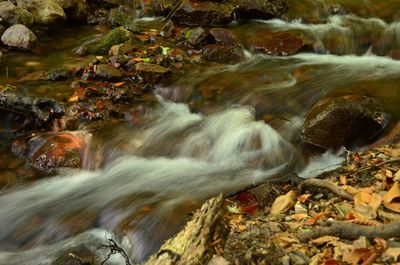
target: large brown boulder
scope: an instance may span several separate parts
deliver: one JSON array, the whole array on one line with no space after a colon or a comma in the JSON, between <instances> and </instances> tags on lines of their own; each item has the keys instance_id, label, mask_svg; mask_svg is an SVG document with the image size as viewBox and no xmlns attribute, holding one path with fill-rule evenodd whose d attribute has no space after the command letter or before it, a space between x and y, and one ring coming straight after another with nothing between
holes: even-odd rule
<instances>
[{"instance_id":1,"label":"large brown boulder","mask_svg":"<svg viewBox=\"0 0 400 265\"><path fill-rule=\"evenodd\" d=\"M60 3L56 0L17 0L17 4L18 6L27 10L34 16L35 23L48 26L55 26L61 23L66 21L66 15Z\"/></svg>"},{"instance_id":2,"label":"large brown boulder","mask_svg":"<svg viewBox=\"0 0 400 265\"><path fill-rule=\"evenodd\" d=\"M303 142L327 149L331 148L336 149L342 146L350 147L362 145L372 141L389 123L389 115L385 113L382 107L376 99L371 98L364 96L343 96L341 97L335 97L323 100L317 103L309 112L306 117L302 130L302 138Z\"/></svg>"},{"instance_id":3,"label":"large brown boulder","mask_svg":"<svg viewBox=\"0 0 400 265\"><path fill-rule=\"evenodd\" d=\"M192 2L188 0L182 0L182 2L179 6L173 13L171 19L174 23L183 25L192 26L207 26L224 25L229 23L233 21L234 17L233 12L234 14L235 6L228 3L221 3L208 1L196 2Z\"/></svg>"},{"instance_id":4,"label":"large brown boulder","mask_svg":"<svg viewBox=\"0 0 400 265\"><path fill-rule=\"evenodd\" d=\"M232 2L237 8L235 12L238 16L239 19L269 19L273 18L278 17L285 13L288 8L288 6L286 2L282 0L231 0Z\"/></svg>"},{"instance_id":5,"label":"large brown boulder","mask_svg":"<svg viewBox=\"0 0 400 265\"><path fill-rule=\"evenodd\" d=\"M256 52L259 52L274 56L283 56L292 55L304 50L308 50L312 49L309 44L305 41L303 37L298 34L290 32L278 32L264 31L257 33L252 37L248 40L248 45L250 49Z\"/></svg>"}]
</instances>

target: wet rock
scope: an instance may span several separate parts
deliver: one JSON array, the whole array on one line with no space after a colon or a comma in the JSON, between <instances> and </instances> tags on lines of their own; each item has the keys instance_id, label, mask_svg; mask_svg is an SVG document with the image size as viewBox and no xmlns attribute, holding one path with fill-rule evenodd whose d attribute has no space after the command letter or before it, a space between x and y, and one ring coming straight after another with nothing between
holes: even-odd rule
<instances>
[{"instance_id":1,"label":"wet rock","mask_svg":"<svg viewBox=\"0 0 400 265\"><path fill-rule=\"evenodd\" d=\"M121 71L110 65L106 64L100 64L95 66L95 72L96 76L102 79L111 80L115 80L122 77L122 75Z\"/></svg>"},{"instance_id":2,"label":"wet rock","mask_svg":"<svg viewBox=\"0 0 400 265\"><path fill-rule=\"evenodd\" d=\"M107 34L93 47L89 47L89 51L92 53L99 54L108 54L108 53L110 49L113 45L117 45L128 41L129 40L133 38L133 36L132 32L131 32L126 29L122 27L118 27L118 28L113 29Z\"/></svg>"},{"instance_id":3,"label":"wet rock","mask_svg":"<svg viewBox=\"0 0 400 265\"><path fill-rule=\"evenodd\" d=\"M107 25L110 27L115 28L113 27L123 26L127 29L133 32L138 32L140 31L135 22L135 13L131 10L125 7L121 6L120 7L111 9L107 17Z\"/></svg>"},{"instance_id":4,"label":"wet rock","mask_svg":"<svg viewBox=\"0 0 400 265\"><path fill-rule=\"evenodd\" d=\"M214 28L210 30L208 36L208 40L210 43L217 44L223 44L234 45L238 45L238 42L235 36L230 30L223 28Z\"/></svg>"},{"instance_id":5,"label":"wet rock","mask_svg":"<svg viewBox=\"0 0 400 265\"><path fill-rule=\"evenodd\" d=\"M240 19L269 19L273 18L278 17L285 13L288 8L287 3L283 0L231 0L237 8L235 12Z\"/></svg>"},{"instance_id":6,"label":"wet rock","mask_svg":"<svg viewBox=\"0 0 400 265\"><path fill-rule=\"evenodd\" d=\"M229 23L233 21L233 14L235 7L234 5L227 3L220 3L216 2L206 1L197 2L194 4L188 0L182 0L182 2L178 8L175 11L171 17L171 19L174 23L179 24L190 26L209 26L224 25Z\"/></svg>"},{"instance_id":7,"label":"wet rock","mask_svg":"<svg viewBox=\"0 0 400 265\"><path fill-rule=\"evenodd\" d=\"M160 35L163 37L172 37L175 29L175 27L172 21L170 20L168 20L165 24L160 32Z\"/></svg>"},{"instance_id":8,"label":"wet rock","mask_svg":"<svg viewBox=\"0 0 400 265\"><path fill-rule=\"evenodd\" d=\"M1 37L1 41L6 45L10 47L18 48L23 49L30 49L34 47L37 43L38 40L35 34L24 25L21 24L17 24L10 27L5 31Z\"/></svg>"},{"instance_id":9,"label":"wet rock","mask_svg":"<svg viewBox=\"0 0 400 265\"><path fill-rule=\"evenodd\" d=\"M209 61L211 61L221 63L236 63L244 59L244 53L242 49L236 46L232 45L209 44L202 47L202 54L203 58Z\"/></svg>"},{"instance_id":10,"label":"wet rock","mask_svg":"<svg viewBox=\"0 0 400 265\"><path fill-rule=\"evenodd\" d=\"M70 75L68 71L64 69L56 69L54 70L49 71L51 72L41 71L35 72L28 74L22 78L21 77L21 81L37 81L41 80L48 81L60 81L69 79Z\"/></svg>"},{"instance_id":11,"label":"wet rock","mask_svg":"<svg viewBox=\"0 0 400 265\"><path fill-rule=\"evenodd\" d=\"M153 6L154 12L159 15L167 15L174 7L174 6L178 4L178 1L174 0L155 0L152 2Z\"/></svg>"},{"instance_id":12,"label":"wet rock","mask_svg":"<svg viewBox=\"0 0 400 265\"><path fill-rule=\"evenodd\" d=\"M34 21L34 18L32 14L26 10L20 7L16 6L10 2L0 2L0 14L1 22L6 25L11 26L9 25L22 24L28 26L32 25Z\"/></svg>"},{"instance_id":13,"label":"wet rock","mask_svg":"<svg viewBox=\"0 0 400 265\"><path fill-rule=\"evenodd\" d=\"M90 14L90 8L86 1L84 0L58 0L65 12L67 17L68 21L75 22L82 22L86 20L88 15Z\"/></svg>"},{"instance_id":14,"label":"wet rock","mask_svg":"<svg viewBox=\"0 0 400 265\"><path fill-rule=\"evenodd\" d=\"M65 21L66 21L66 15L60 3L56 0L17 0L17 5L29 11L33 15L35 19L35 23L48 26L55 26Z\"/></svg>"},{"instance_id":15,"label":"wet rock","mask_svg":"<svg viewBox=\"0 0 400 265\"><path fill-rule=\"evenodd\" d=\"M28 157L31 161L33 167L47 173L55 173L60 168L80 168L82 165L83 157L87 142L90 136L85 132L63 132L33 137L28 144L30 149Z\"/></svg>"},{"instance_id":16,"label":"wet rock","mask_svg":"<svg viewBox=\"0 0 400 265\"><path fill-rule=\"evenodd\" d=\"M275 56L283 56L292 55L304 50L312 50L303 38L294 33L288 32L260 32L250 38L248 44L251 50Z\"/></svg>"},{"instance_id":17,"label":"wet rock","mask_svg":"<svg viewBox=\"0 0 400 265\"><path fill-rule=\"evenodd\" d=\"M122 5L126 5L130 4L130 1L128 0L96 0L97 4L102 7L116 7Z\"/></svg>"},{"instance_id":18,"label":"wet rock","mask_svg":"<svg viewBox=\"0 0 400 265\"><path fill-rule=\"evenodd\" d=\"M186 32L186 39L188 43L192 46L198 46L205 38L205 31L202 27L199 27L195 28Z\"/></svg>"},{"instance_id":19,"label":"wet rock","mask_svg":"<svg viewBox=\"0 0 400 265\"><path fill-rule=\"evenodd\" d=\"M302 140L307 143L327 149L329 148L336 149L342 146L350 147L362 145L372 141L389 123L389 115L384 112L382 107L376 99L363 96L344 96L342 97L336 97L323 100L314 106L307 115L302 130Z\"/></svg>"},{"instance_id":20,"label":"wet rock","mask_svg":"<svg viewBox=\"0 0 400 265\"><path fill-rule=\"evenodd\" d=\"M145 63L137 63L135 67L137 73L143 78L145 82L154 83L158 81L170 71L169 69L155 64Z\"/></svg>"},{"instance_id":21,"label":"wet rock","mask_svg":"<svg viewBox=\"0 0 400 265\"><path fill-rule=\"evenodd\" d=\"M114 45L110 48L109 53L110 56L119 55L124 55L130 53L135 47L135 46L129 43L122 43L124 44Z\"/></svg>"},{"instance_id":22,"label":"wet rock","mask_svg":"<svg viewBox=\"0 0 400 265\"><path fill-rule=\"evenodd\" d=\"M2 61L2 56L3 56L2 52L0 50L0 65Z\"/></svg>"}]
</instances>

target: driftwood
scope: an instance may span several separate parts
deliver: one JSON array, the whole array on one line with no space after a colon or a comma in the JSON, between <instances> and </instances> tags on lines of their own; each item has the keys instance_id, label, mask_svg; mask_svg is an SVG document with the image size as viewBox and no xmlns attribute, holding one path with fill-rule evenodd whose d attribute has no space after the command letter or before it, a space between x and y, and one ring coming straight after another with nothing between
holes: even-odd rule
<instances>
[{"instance_id":1,"label":"driftwood","mask_svg":"<svg viewBox=\"0 0 400 265\"><path fill-rule=\"evenodd\" d=\"M318 189L319 190L324 189L328 190L332 193L346 200L351 201L353 200L353 195L352 195L348 193L341 187L337 185L331 181L323 179L319 179L311 178L313 179L308 179L302 182L299 186L299 192L302 193L306 187L313 187Z\"/></svg>"},{"instance_id":2,"label":"driftwood","mask_svg":"<svg viewBox=\"0 0 400 265\"><path fill-rule=\"evenodd\" d=\"M29 119L36 119L40 123L46 123L61 117L64 113L64 107L54 99L46 98L36 98L34 97L17 95L13 93L5 92L0 92L0 108L6 111L16 113Z\"/></svg>"},{"instance_id":3,"label":"driftwood","mask_svg":"<svg viewBox=\"0 0 400 265\"><path fill-rule=\"evenodd\" d=\"M360 236L364 236L370 239L377 237L387 239L395 237L400 237L400 222L393 222L388 224L376 226L366 226L345 222L336 222L328 227L315 228L310 232L303 232L298 234L298 237L301 242L307 242L312 239L328 235L333 236L337 236L343 239L347 239L352 240L359 238Z\"/></svg>"},{"instance_id":4,"label":"driftwood","mask_svg":"<svg viewBox=\"0 0 400 265\"><path fill-rule=\"evenodd\" d=\"M150 257L148 261L143 264L146 265L200 265L207 264L211 258L213 253L211 243L215 227L219 219L221 210L223 203L223 196L219 195L203 204L201 208L194 215L193 219L189 221L184 229L174 237L166 241L160 249L158 253Z\"/></svg>"}]
</instances>

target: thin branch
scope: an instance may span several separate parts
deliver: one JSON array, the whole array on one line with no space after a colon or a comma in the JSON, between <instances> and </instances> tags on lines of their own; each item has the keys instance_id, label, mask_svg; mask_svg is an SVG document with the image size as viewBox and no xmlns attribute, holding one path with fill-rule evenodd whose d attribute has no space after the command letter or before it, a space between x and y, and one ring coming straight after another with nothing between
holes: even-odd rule
<instances>
[{"instance_id":1,"label":"thin branch","mask_svg":"<svg viewBox=\"0 0 400 265\"><path fill-rule=\"evenodd\" d=\"M119 254L122 255L125 260L125 264L127 265L131 265L129 257L127 253L120 247L118 245L113 239L108 239L109 244L103 244L97 249L102 248L106 248L110 249L110 252L105 259L101 263L101 265L103 265L108 261L111 256L115 254Z\"/></svg>"}]
</instances>

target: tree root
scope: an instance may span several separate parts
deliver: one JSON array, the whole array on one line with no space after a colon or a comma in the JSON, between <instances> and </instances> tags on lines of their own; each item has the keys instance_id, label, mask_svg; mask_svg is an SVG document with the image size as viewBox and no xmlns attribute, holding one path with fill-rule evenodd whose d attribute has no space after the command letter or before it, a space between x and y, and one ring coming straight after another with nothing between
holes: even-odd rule
<instances>
[{"instance_id":1,"label":"tree root","mask_svg":"<svg viewBox=\"0 0 400 265\"><path fill-rule=\"evenodd\" d=\"M320 179L316 179L312 178L314 179L308 179L304 181L299 185L299 189L300 193L307 187L313 187L326 189L333 193L333 194L337 195L343 199L350 201L354 200L353 199L353 195L347 193L344 189L339 186L328 180Z\"/></svg>"},{"instance_id":2,"label":"tree root","mask_svg":"<svg viewBox=\"0 0 400 265\"><path fill-rule=\"evenodd\" d=\"M366 226L345 222L334 222L331 226L327 227L314 228L311 232L304 232L298 233L298 239L302 242L307 242L312 239L317 238L328 235L333 236L337 236L343 239L353 240L363 236L367 237L368 239L372 239L376 237L380 237L386 239L396 237L400 237L400 222L396 221L388 224L376 226Z\"/></svg>"},{"instance_id":3,"label":"tree root","mask_svg":"<svg viewBox=\"0 0 400 265\"><path fill-rule=\"evenodd\" d=\"M156 254L150 257L148 261L143 264L146 265L195 265L206 264L212 256L212 248L211 243L215 228L220 216L220 210L223 205L223 194L211 199L202 205L201 209L196 212L192 220L188 222L185 228L173 238L167 240Z\"/></svg>"}]
</instances>

